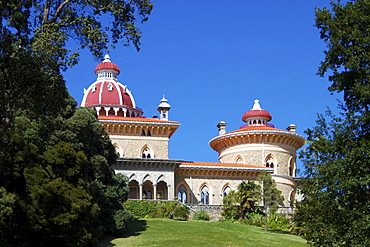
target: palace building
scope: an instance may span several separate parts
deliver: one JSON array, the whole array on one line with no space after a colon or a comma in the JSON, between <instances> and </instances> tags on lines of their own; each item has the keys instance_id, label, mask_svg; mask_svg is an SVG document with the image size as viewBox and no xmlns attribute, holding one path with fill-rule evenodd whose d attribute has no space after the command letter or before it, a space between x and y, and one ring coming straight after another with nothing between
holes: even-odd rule
<instances>
[{"instance_id":1,"label":"palace building","mask_svg":"<svg viewBox=\"0 0 370 247\"><path fill-rule=\"evenodd\" d=\"M253 108L245 112L241 119L246 123L239 129L230 132L226 131L226 123L222 121L218 124L218 135L210 140L209 144L219 155L219 162L186 162L176 159L168 159L168 144L171 137L180 126L179 122L170 120L169 113L171 107L164 95L158 104L159 117L148 118L143 116L143 110L137 107L133 96L128 88L117 80L120 70L117 65L110 61L110 57L106 55L105 60L97 65L95 72L97 79L85 90L81 106L93 108L96 112L100 123L104 126L116 148L119 158L113 168L116 173L124 173L129 179L129 198L136 199L171 200L175 199L188 204L221 205L223 197L233 190L237 190L238 185L244 180L255 180L262 171L270 172L284 198L284 207L290 207L297 198L296 193L298 179L296 177L296 151L305 144L305 138L295 132L296 126L292 124L285 130L278 129L269 123L272 119L271 113L262 109L258 100L254 101Z\"/></svg>"}]
</instances>

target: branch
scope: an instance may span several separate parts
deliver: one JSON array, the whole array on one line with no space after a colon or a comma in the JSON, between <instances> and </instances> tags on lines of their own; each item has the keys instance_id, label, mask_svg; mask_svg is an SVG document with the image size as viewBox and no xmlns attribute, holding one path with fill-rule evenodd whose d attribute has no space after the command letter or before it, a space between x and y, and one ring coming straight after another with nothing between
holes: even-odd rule
<instances>
[{"instance_id":1,"label":"branch","mask_svg":"<svg viewBox=\"0 0 370 247\"><path fill-rule=\"evenodd\" d=\"M50 6L50 0L46 1L44 9L44 13L42 23L43 27L44 25L47 21L49 16Z\"/></svg>"},{"instance_id":2,"label":"branch","mask_svg":"<svg viewBox=\"0 0 370 247\"><path fill-rule=\"evenodd\" d=\"M60 4L55 13L52 20L55 21L64 7L64 6L70 2L70 0L66 0L61 4Z\"/></svg>"},{"instance_id":3,"label":"branch","mask_svg":"<svg viewBox=\"0 0 370 247\"><path fill-rule=\"evenodd\" d=\"M0 139L3 136L10 125L11 119L9 118L5 118L2 122L0 126Z\"/></svg>"}]
</instances>

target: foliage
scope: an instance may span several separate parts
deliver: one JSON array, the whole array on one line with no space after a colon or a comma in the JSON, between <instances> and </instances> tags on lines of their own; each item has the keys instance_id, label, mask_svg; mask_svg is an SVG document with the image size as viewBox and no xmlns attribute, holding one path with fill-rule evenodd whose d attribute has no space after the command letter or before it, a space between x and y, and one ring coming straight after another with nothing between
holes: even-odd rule
<instances>
[{"instance_id":1,"label":"foliage","mask_svg":"<svg viewBox=\"0 0 370 247\"><path fill-rule=\"evenodd\" d=\"M232 191L227 195L223 199L223 211L222 216L227 220L235 220L247 218L249 213L253 212L256 208L256 204L260 199L261 195L260 194L260 186L254 183L254 181L243 181L238 187L238 192Z\"/></svg>"},{"instance_id":2,"label":"foliage","mask_svg":"<svg viewBox=\"0 0 370 247\"><path fill-rule=\"evenodd\" d=\"M331 72L328 79L333 83L328 89L332 92L344 92L344 100L349 110L365 113L368 117L370 98L370 63L369 65L370 49L369 45L370 39L369 35L370 17L370 0L352 0L343 5L338 1L333 1L331 10L326 8L320 9L316 8L316 26L320 29L321 37L328 45L328 49L325 53L325 60L321 62L318 74L323 76Z\"/></svg>"},{"instance_id":3,"label":"foliage","mask_svg":"<svg viewBox=\"0 0 370 247\"><path fill-rule=\"evenodd\" d=\"M136 217L143 218L169 218L173 217L176 210L181 207L185 207L178 202L176 201L145 201L129 200L124 203L124 207L128 210L132 212Z\"/></svg>"},{"instance_id":4,"label":"foliage","mask_svg":"<svg viewBox=\"0 0 370 247\"><path fill-rule=\"evenodd\" d=\"M193 220L201 220L208 221L210 220L210 216L206 213L208 212L203 211L199 211L197 212L196 212L193 218Z\"/></svg>"},{"instance_id":5,"label":"foliage","mask_svg":"<svg viewBox=\"0 0 370 247\"><path fill-rule=\"evenodd\" d=\"M369 106L370 100L369 65L370 50L369 43L370 1L366 0L357 1L349 1L342 5L338 2L333 2L331 9L316 9L316 26L320 29L321 37L328 45L325 58L319 69L319 74L323 76L329 74L329 79L332 83L328 90L332 92L343 92L344 104L339 106L340 116L335 116L329 109L326 116L320 114L316 122L317 126L306 131L308 142L308 146L300 153L306 170L306 182L301 186L305 199L298 206L295 221L309 243L316 246L370 246L368 235L370 228L370 204L369 200L370 194L370 170L369 166L370 122Z\"/></svg>"},{"instance_id":6,"label":"foliage","mask_svg":"<svg viewBox=\"0 0 370 247\"><path fill-rule=\"evenodd\" d=\"M273 179L271 175L265 171L262 171L260 175L258 176L257 180L261 182L262 184L262 193L261 195L266 214L273 213L277 211L278 207L282 204L284 199L281 195L281 191L276 188L276 183Z\"/></svg>"},{"instance_id":7,"label":"foliage","mask_svg":"<svg viewBox=\"0 0 370 247\"><path fill-rule=\"evenodd\" d=\"M187 220L189 217L189 208L185 206L179 206L181 207L176 207L173 214L174 218L178 219Z\"/></svg>"},{"instance_id":8,"label":"foliage","mask_svg":"<svg viewBox=\"0 0 370 247\"><path fill-rule=\"evenodd\" d=\"M122 206L122 202L126 200L128 191L126 178L121 175L115 175L110 167L115 160L116 156L113 146L92 110L82 108L74 109L75 102L65 99L65 109L56 117L48 117L31 119L25 116L17 116L9 130L0 140L0 173L3 178L0 182L0 219L8 226L0 228L0 241L15 246L49 244L64 246L70 245L74 246L85 245L101 236L102 232L116 232L122 229L132 217Z\"/></svg>"},{"instance_id":9,"label":"foliage","mask_svg":"<svg viewBox=\"0 0 370 247\"><path fill-rule=\"evenodd\" d=\"M18 109L22 108L27 116L38 117L44 115L53 115L61 106L63 100L68 94L60 71L65 70L78 62L78 53L67 49L66 45L77 44L77 49L88 48L97 57L102 55L102 51L107 49L107 45L122 42L125 46L132 42L138 51L139 49L141 33L135 24L139 21L145 22L154 5L148 0L135 0L131 1L117 0L104 1L100 0L88 1L67 0L63 1L39 0L32 1L24 0L9 0L2 3L0 7L0 78L1 82L0 87L0 137L4 134L13 120ZM109 23L105 20L109 18Z\"/></svg>"},{"instance_id":10,"label":"foliage","mask_svg":"<svg viewBox=\"0 0 370 247\"><path fill-rule=\"evenodd\" d=\"M83 246L99 237L102 233L117 232L126 226L132 215L121 206L127 198L127 179L114 173L110 166L114 164L117 156L107 134L98 122L94 111L82 108L76 109L76 102L69 95L61 72L78 62L78 53L66 49L72 38L78 48L88 48L97 58L108 43L115 44L122 41L126 46L130 41L139 50L141 33L136 26L138 19L145 22L153 7L149 0L124 1L120 0L103 1L99 0L89 1L66 0L62 1L47 1L10 0L1 2L0 7L0 173L0 221L5 224L0 226L0 245L20 246L31 245ZM104 21L111 16L109 24Z\"/></svg>"},{"instance_id":11,"label":"foliage","mask_svg":"<svg viewBox=\"0 0 370 247\"><path fill-rule=\"evenodd\" d=\"M268 222L269 228L276 230L286 231L290 231L291 224L290 220L283 215L277 214L278 213L273 213L269 215ZM251 213L249 214L248 215L248 219L247 219L241 222L248 225L252 225L261 227L265 227L266 221L264 215L256 213Z\"/></svg>"},{"instance_id":12,"label":"foliage","mask_svg":"<svg viewBox=\"0 0 370 247\"><path fill-rule=\"evenodd\" d=\"M370 203L368 199L370 195L370 169L368 163L370 139L368 135L362 132L360 125L353 124L359 119L350 112L341 113L341 117L335 117L329 110L328 115L329 120L320 115L315 128L306 131L308 136L309 146L300 154L306 169L307 180L301 187L306 199L299 204L295 219L302 226L306 238L313 244L319 246L325 245L346 246L368 246L370 242L366 237L370 228L369 220L370 210Z\"/></svg>"}]
</instances>

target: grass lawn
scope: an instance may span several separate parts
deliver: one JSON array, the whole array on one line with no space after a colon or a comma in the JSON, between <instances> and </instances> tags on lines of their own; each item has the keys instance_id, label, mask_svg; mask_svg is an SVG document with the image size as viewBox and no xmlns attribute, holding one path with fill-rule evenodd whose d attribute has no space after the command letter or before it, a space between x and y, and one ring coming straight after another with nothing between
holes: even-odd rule
<instances>
[{"instance_id":1,"label":"grass lawn","mask_svg":"<svg viewBox=\"0 0 370 247\"><path fill-rule=\"evenodd\" d=\"M209 246L215 247L222 246L251 246L255 247L274 246L289 247L308 246L303 239L297 236L278 232L269 231L267 232L262 228L226 222L188 221L181 221L166 219L142 219L135 220L121 236L107 238L95 247L109 247L113 246L117 247L130 246L182 246L180 247Z\"/></svg>"}]
</instances>

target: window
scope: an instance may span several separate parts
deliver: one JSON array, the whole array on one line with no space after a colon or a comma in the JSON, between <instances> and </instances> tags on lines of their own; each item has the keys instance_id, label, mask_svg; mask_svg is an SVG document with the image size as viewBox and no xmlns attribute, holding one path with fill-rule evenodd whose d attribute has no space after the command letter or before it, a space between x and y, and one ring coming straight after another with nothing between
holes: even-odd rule
<instances>
[{"instance_id":1,"label":"window","mask_svg":"<svg viewBox=\"0 0 370 247\"><path fill-rule=\"evenodd\" d=\"M113 85L110 83L108 86L108 91L113 91Z\"/></svg>"},{"instance_id":2,"label":"window","mask_svg":"<svg viewBox=\"0 0 370 247\"><path fill-rule=\"evenodd\" d=\"M274 162L275 162L273 157L270 153L266 158L265 160L266 166L267 167L274 168Z\"/></svg>"},{"instance_id":3,"label":"window","mask_svg":"<svg viewBox=\"0 0 370 247\"><path fill-rule=\"evenodd\" d=\"M151 150L147 147L145 147L142 153L142 158L151 158Z\"/></svg>"},{"instance_id":4,"label":"window","mask_svg":"<svg viewBox=\"0 0 370 247\"><path fill-rule=\"evenodd\" d=\"M147 136L151 136L151 133L149 129L147 132Z\"/></svg>"},{"instance_id":5,"label":"window","mask_svg":"<svg viewBox=\"0 0 370 247\"><path fill-rule=\"evenodd\" d=\"M231 189L229 186L226 186L223 191L223 197L224 197L230 193Z\"/></svg>"},{"instance_id":6,"label":"window","mask_svg":"<svg viewBox=\"0 0 370 247\"><path fill-rule=\"evenodd\" d=\"M184 185L181 185L178 190L178 201L179 201L185 204L187 201L187 191Z\"/></svg>"},{"instance_id":7,"label":"window","mask_svg":"<svg viewBox=\"0 0 370 247\"><path fill-rule=\"evenodd\" d=\"M204 186L201 191L201 203L204 204L209 204L209 190L207 186Z\"/></svg>"}]
</instances>

